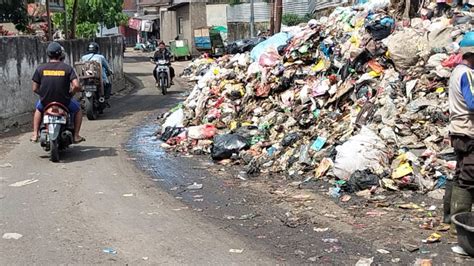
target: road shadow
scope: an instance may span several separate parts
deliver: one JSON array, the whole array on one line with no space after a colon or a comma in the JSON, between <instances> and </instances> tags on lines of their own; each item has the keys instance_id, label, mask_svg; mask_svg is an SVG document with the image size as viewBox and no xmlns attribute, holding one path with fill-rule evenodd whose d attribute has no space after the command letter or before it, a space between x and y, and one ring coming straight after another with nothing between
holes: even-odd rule
<instances>
[{"instance_id":1,"label":"road shadow","mask_svg":"<svg viewBox=\"0 0 474 266\"><path fill-rule=\"evenodd\" d=\"M117 150L112 147L102 147L90 146L78 144L60 153L62 163L70 163L74 162L91 160L103 157L113 157L118 156Z\"/></svg>"},{"instance_id":2,"label":"road shadow","mask_svg":"<svg viewBox=\"0 0 474 266\"><path fill-rule=\"evenodd\" d=\"M145 62L150 62L150 57L148 55L144 54L142 56L136 55L126 55L124 58L124 63L128 63Z\"/></svg>"}]
</instances>

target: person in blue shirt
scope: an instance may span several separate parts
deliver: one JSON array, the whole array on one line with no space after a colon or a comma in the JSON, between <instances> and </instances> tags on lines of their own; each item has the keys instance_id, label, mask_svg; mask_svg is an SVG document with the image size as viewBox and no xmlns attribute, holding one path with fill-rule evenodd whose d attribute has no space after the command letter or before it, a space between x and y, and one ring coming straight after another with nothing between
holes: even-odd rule
<instances>
[{"instance_id":1,"label":"person in blue shirt","mask_svg":"<svg viewBox=\"0 0 474 266\"><path fill-rule=\"evenodd\" d=\"M107 61L104 56L99 53L99 45L95 42L91 42L88 46L87 51L88 53L82 56L81 59L82 62L93 61L99 62L101 64L102 68L102 78L104 85L104 94L106 100L110 98L112 89L111 83L108 77L109 75L113 74L113 73Z\"/></svg>"},{"instance_id":2,"label":"person in blue shirt","mask_svg":"<svg viewBox=\"0 0 474 266\"><path fill-rule=\"evenodd\" d=\"M467 53L463 54L463 61L452 71L449 83L449 106L450 116L449 133L452 146L456 155L456 169L452 181L447 180L444 202L444 217L445 222L450 222L450 216L464 212L470 212L474 201L474 69L474 53ZM454 225L451 230L455 231Z\"/></svg>"}]
</instances>

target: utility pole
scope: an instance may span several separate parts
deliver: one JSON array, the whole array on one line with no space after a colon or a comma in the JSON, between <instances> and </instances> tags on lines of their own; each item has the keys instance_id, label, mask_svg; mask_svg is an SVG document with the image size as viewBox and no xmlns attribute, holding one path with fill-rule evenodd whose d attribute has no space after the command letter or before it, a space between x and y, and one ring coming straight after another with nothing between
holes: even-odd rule
<instances>
[{"instance_id":1,"label":"utility pole","mask_svg":"<svg viewBox=\"0 0 474 266\"><path fill-rule=\"evenodd\" d=\"M50 41L52 40L52 27L51 22L50 11L49 0L46 0L46 7L47 19L48 31L47 36L47 40Z\"/></svg>"},{"instance_id":2,"label":"utility pole","mask_svg":"<svg viewBox=\"0 0 474 266\"><path fill-rule=\"evenodd\" d=\"M270 0L269 4L270 6L270 35L273 35L275 32L275 10L274 6L275 6L274 0Z\"/></svg>"},{"instance_id":3,"label":"utility pole","mask_svg":"<svg viewBox=\"0 0 474 266\"><path fill-rule=\"evenodd\" d=\"M282 0L275 0L275 33L279 33L281 29L282 18L282 14L283 10Z\"/></svg>"},{"instance_id":4,"label":"utility pole","mask_svg":"<svg viewBox=\"0 0 474 266\"><path fill-rule=\"evenodd\" d=\"M252 38L255 37L255 26L254 19L255 21L254 12L254 0L251 0L250 3L250 34Z\"/></svg>"}]
</instances>

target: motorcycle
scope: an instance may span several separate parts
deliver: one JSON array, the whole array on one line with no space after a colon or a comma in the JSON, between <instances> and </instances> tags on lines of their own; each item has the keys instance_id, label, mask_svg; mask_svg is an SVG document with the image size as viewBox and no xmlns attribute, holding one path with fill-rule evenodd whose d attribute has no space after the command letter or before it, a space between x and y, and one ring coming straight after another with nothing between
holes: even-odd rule
<instances>
[{"instance_id":1,"label":"motorcycle","mask_svg":"<svg viewBox=\"0 0 474 266\"><path fill-rule=\"evenodd\" d=\"M156 65L155 73L158 80L157 86L161 89L163 95L167 95L167 89L171 87L170 76L170 66L169 68L170 63L169 60L167 60L161 59L155 62L152 60Z\"/></svg>"},{"instance_id":2,"label":"motorcycle","mask_svg":"<svg viewBox=\"0 0 474 266\"><path fill-rule=\"evenodd\" d=\"M141 44L140 49L144 52L152 52L156 50L156 46L154 42L146 41L147 42L143 44L143 43Z\"/></svg>"},{"instance_id":3,"label":"motorcycle","mask_svg":"<svg viewBox=\"0 0 474 266\"><path fill-rule=\"evenodd\" d=\"M104 109L108 107L108 104L104 96L104 85L102 81L102 73L101 75L102 68L99 62L92 61L82 62L75 64L77 74L79 78L81 84L83 95L83 104L86 115L89 120L96 120L99 114L103 114Z\"/></svg>"},{"instance_id":4,"label":"motorcycle","mask_svg":"<svg viewBox=\"0 0 474 266\"><path fill-rule=\"evenodd\" d=\"M53 102L46 106L42 120L42 124L40 128L40 139L39 139L41 147L46 151L50 151L50 158L52 162L59 162L59 151L61 151L72 145L74 140L73 138L74 126L67 107L62 104L57 102Z\"/></svg>"}]
</instances>

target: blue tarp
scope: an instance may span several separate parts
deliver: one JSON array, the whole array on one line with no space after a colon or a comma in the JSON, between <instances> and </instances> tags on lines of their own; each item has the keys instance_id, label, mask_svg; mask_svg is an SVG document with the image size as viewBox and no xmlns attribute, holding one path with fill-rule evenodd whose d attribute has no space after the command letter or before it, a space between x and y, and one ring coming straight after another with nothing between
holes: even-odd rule
<instances>
[{"instance_id":1,"label":"blue tarp","mask_svg":"<svg viewBox=\"0 0 474 266\"><path fill-rule=\"evenodd\" d=\"M281 32L276 34L264 41L260 43L252 49L251 53L251 57L254 61L258 61L260 57L268 48L273 46L276 49L281 46L287 44L288 40L292 39L289 33L285 32Z\"/></svg>"}]
</instances>

